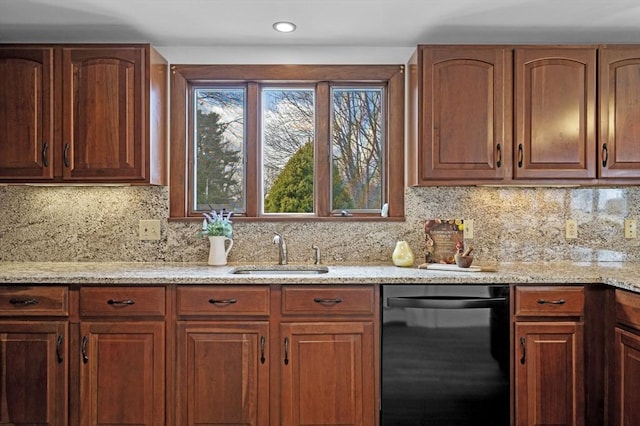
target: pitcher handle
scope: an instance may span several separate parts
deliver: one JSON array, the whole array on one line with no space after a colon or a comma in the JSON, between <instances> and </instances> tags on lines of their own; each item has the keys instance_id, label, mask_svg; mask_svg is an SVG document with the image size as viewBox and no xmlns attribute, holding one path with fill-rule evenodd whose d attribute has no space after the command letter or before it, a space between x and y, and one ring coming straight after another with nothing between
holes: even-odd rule
<instances>
[{"instance_id":1,"label":"pitcher handle","mask_svg":"<svg viewBox=\"0 0 640 426\"><path fill-rule=\"evenodd\" d=\"M229 253L234 243L233 244L233 239L227 238L225 238L225 241L229 241L229 243L228 247L225 252L225 256L228 256Z\"/></svg>"}]
</instances>

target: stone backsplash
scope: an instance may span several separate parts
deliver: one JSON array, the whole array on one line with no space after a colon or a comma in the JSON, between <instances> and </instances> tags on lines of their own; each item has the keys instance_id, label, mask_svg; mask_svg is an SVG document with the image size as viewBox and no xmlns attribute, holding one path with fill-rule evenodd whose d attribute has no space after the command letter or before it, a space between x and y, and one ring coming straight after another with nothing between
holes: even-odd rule
<instances>
[{"instance_id":1,"label":"stone backsplash","mask_svg":"<svg viewBox=\"0 0 640 426\"><path fill-rule=\"evenodd\" d=\"M276 262L277 252L272 240L275 230L287 239L290 263L310 263L313 257L312 243L320 246L324 264L391 263L391 254L397 240L407 240L415 253L418 263L423 261L424 220L434 218L474 219L474 239L467 242L474 246L477 262L540 261L568 260L575 261L637 261L640 254L640 239L624 239L623 224L625 217L638 218L640 209L640 187L593 188L519 187L431 187L406 189L406 220L402 222L364 222L338 223L290 222L234 223L234 244L228 262ZM0 186L0 261L64 261L207 262L208 240L196 237L201 223L168 221L168 187L75 186ZM142 219L161 219L161 239L157 241L138 241L138 222ZM567 241L564 236L565 219L577 220L579 238Z\"/></svg>"}]
</instances>

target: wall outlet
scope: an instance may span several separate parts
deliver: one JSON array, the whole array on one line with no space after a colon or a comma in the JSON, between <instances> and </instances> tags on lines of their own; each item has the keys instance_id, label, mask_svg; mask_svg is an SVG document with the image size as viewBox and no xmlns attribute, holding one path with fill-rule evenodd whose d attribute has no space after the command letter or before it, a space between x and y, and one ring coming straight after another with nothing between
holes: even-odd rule
<instances>
[{"instance_id":1,"label":"wall outlet","mask_svg":"<svg viewBox=\"0 0 640 426\"><path fill-rule=\"evenodd\" d=\"M463 228L463 237L465 240L474 238L474 221L471 219L465 219L463 222L464 227Z\"/></svg>"},{"instance_id":2,"label":"wall outlet","mask_svg":"<svg viewBox=\"0 0 640 426\"><path fill-rule=\"evenodd\" d=\"M633 239L637 238L637 224L635 219L625 219L624 224L624 235L626 239Z\"/></svg>"},{"instance_id":3,"label":"wall outlet","mask_svg":"<svg viewBox=\"0 0 640 426\"><path fill-rule=\"evenodd\" d=\"M565 223L565 238L568 239L576 239L577 237L578 230L577 223L576 221L572 219L568 219Z\"/></svg>"},{"instance_id":4,"label":"wall outlet","mask_svg":"<svg viewBox=\"0 0 640 426\"><path fill-rule=\"evenodd\" d=\"M139 220L139 240L160 240L160 220Z\"/></svg>"}]
</instances>

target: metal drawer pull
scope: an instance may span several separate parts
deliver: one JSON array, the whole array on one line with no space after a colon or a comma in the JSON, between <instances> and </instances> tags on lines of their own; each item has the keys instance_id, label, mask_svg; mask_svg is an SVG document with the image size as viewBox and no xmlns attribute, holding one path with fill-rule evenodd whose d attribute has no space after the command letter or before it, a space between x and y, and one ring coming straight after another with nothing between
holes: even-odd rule
<instances>
[{"instance_id":1,"label":"metal drawer pull","mask_svg":"<svg viewBox=\"0 0 640 426\"><path fill-rule=\"evenodd\" d=\"M222 305L226 305L233 304L237 303L237 299L233 298L227 299L213 299L213 298L208 300L210 304Z\"/></svg>"},{"instance_id":2,"label":"metal drawer pull","mask_svg":"<svg viewBox=\"0 0 640 426\"><path fill-rule=\"evenodd\" d=\"M88 363L89 359L87 354L87 350L88 340L89 340L87 336L83 336L82 340L81 349L82 360L84 364Z\"/></svg>"},{"instance_id":3,"label":"metal drawer pull","mask_svg":"<svg viewBox=\"0 0 640 426\"><path fill-rule=\"evenodd\" d=\"M340 298L327 299L316 297L312 300L316 303L323 304L337 304L342 303L342 299Z\"/></svg>"},{"instance_id":4,"label":"metal drawer pull","mask_svg":"<svg viewBox=\"0 0 640 426\"><path fill-rule=\"evenodd\" d=\"M602 163L602 167L607 167L608 159L608 148L607 143L604 143L602 147L602 154L603 158Z\"/></svg>"},{"instance_id":5,"label":"metal drawer pull","mask_svg":"<svg viewBox=\"0 0 640 426\"><path fill-rule=\"evenodd\" d=\"M520 359L520 363L523 365L525 364L526 358L526 351L525 338L521 336L519 340L522 352L522 355Z\"/></svg>"},{"instance_id":6,"label":"metal drawer pull","mask_svg":"<svg viewBox=\"0 0 640 426\"><path fill-rule=\"evenodd\" d=\"M11 298L9 301L10 304L17 305L34 305L38 304L38 299L34 298L26 299L21 299Z\"/></svg>"},{"instance_id":7,"label":"metal drawer pull","mask_svg":"<svg viewBox=\"0 0 640 426\"><path fill-rule=\"evenodd\" d=\"M62 347L64 339L62 335L57 336L56 353L58 363L62 363L63 361L63 351Z\"/></svg>"},{"instance_id":8,"label":"metal drawer pull","mask_svg":"<svg viewBox=\"0 0 640 426\"><path fill-rule=\"evenodd\" d=\"M563 299L556 300L552 300L538 299L537 302L539 304L547 304L562 305L566 303L567 302Z\"/></svg>"},{"instance_id":9,"label":"metal drawer pull","mask_svg":"<svg viewBox=\"0 0 640 426\"><path fill-rule=\"evenodd\" d=\"M284 340L284 364L287 365L288 365L289 361L288 355L289 347L289 341L288 337L285 337Z\"/></svg>"},{"instance_id":10,"label":"metal drawer pull","mask_svg":"<svg viewBox=\"0 0 640 426\"><path fill-rule=\"evenodd\" d=\"M135 300L130 299L120 300L116 300L110 299L106 302L110 305L133 305L135 304Z\"/></svg>"},{"instance_id":11,"label":"metal drawer pull","mask_svg":"<svg viewBox=\"0 0 640 426\"><path fill-rule=\"evenodd\" d=\"M260 361L263 365L264 364L266 360L265 356L265 352L266 338L263 336L261 336L260 340L260 344L261 354Z\"/></svg>"},{"instance_id":12,"label":"metal drawer pull","mask_svg":"<svg viewBox=\"0 0 640 426\"><path fill-rule=\"evenodd\" d=\"M496 164L498 168L500 168L502 164L502 153L501 144L497 144L496 149L497 147L498 155L499 155L498 158L497 164Z\"/></svg>"},{"instance_id":13,"label":"metal drawer pull","mask_svg":"<svg viewBox=\"0 0 640 426\"><path fill-rule=\"evenodd\" d=\"M518 149L518 167L521 168L523 167L524 156L523 145L521 144L519 144Z\"/></svg>"}]
</instances>

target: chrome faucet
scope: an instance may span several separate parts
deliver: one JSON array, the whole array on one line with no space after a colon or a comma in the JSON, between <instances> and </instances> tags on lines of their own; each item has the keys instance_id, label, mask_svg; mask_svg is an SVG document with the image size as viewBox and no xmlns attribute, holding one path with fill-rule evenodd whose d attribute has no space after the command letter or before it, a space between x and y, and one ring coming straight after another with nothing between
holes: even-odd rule
<instances>
[{"instance_id":1,"label":"chrome faucet","mask_svg":"<svg viewBox=\"0 0 640 426\"><path fill-rule=\"evenodd\" d=\"M278 265L286 265L288 260L287 259L287 247L286 243L284 239L280 234L276 232L273 241L273 243L278 245Z\"/></svg>"}]
</instances>

